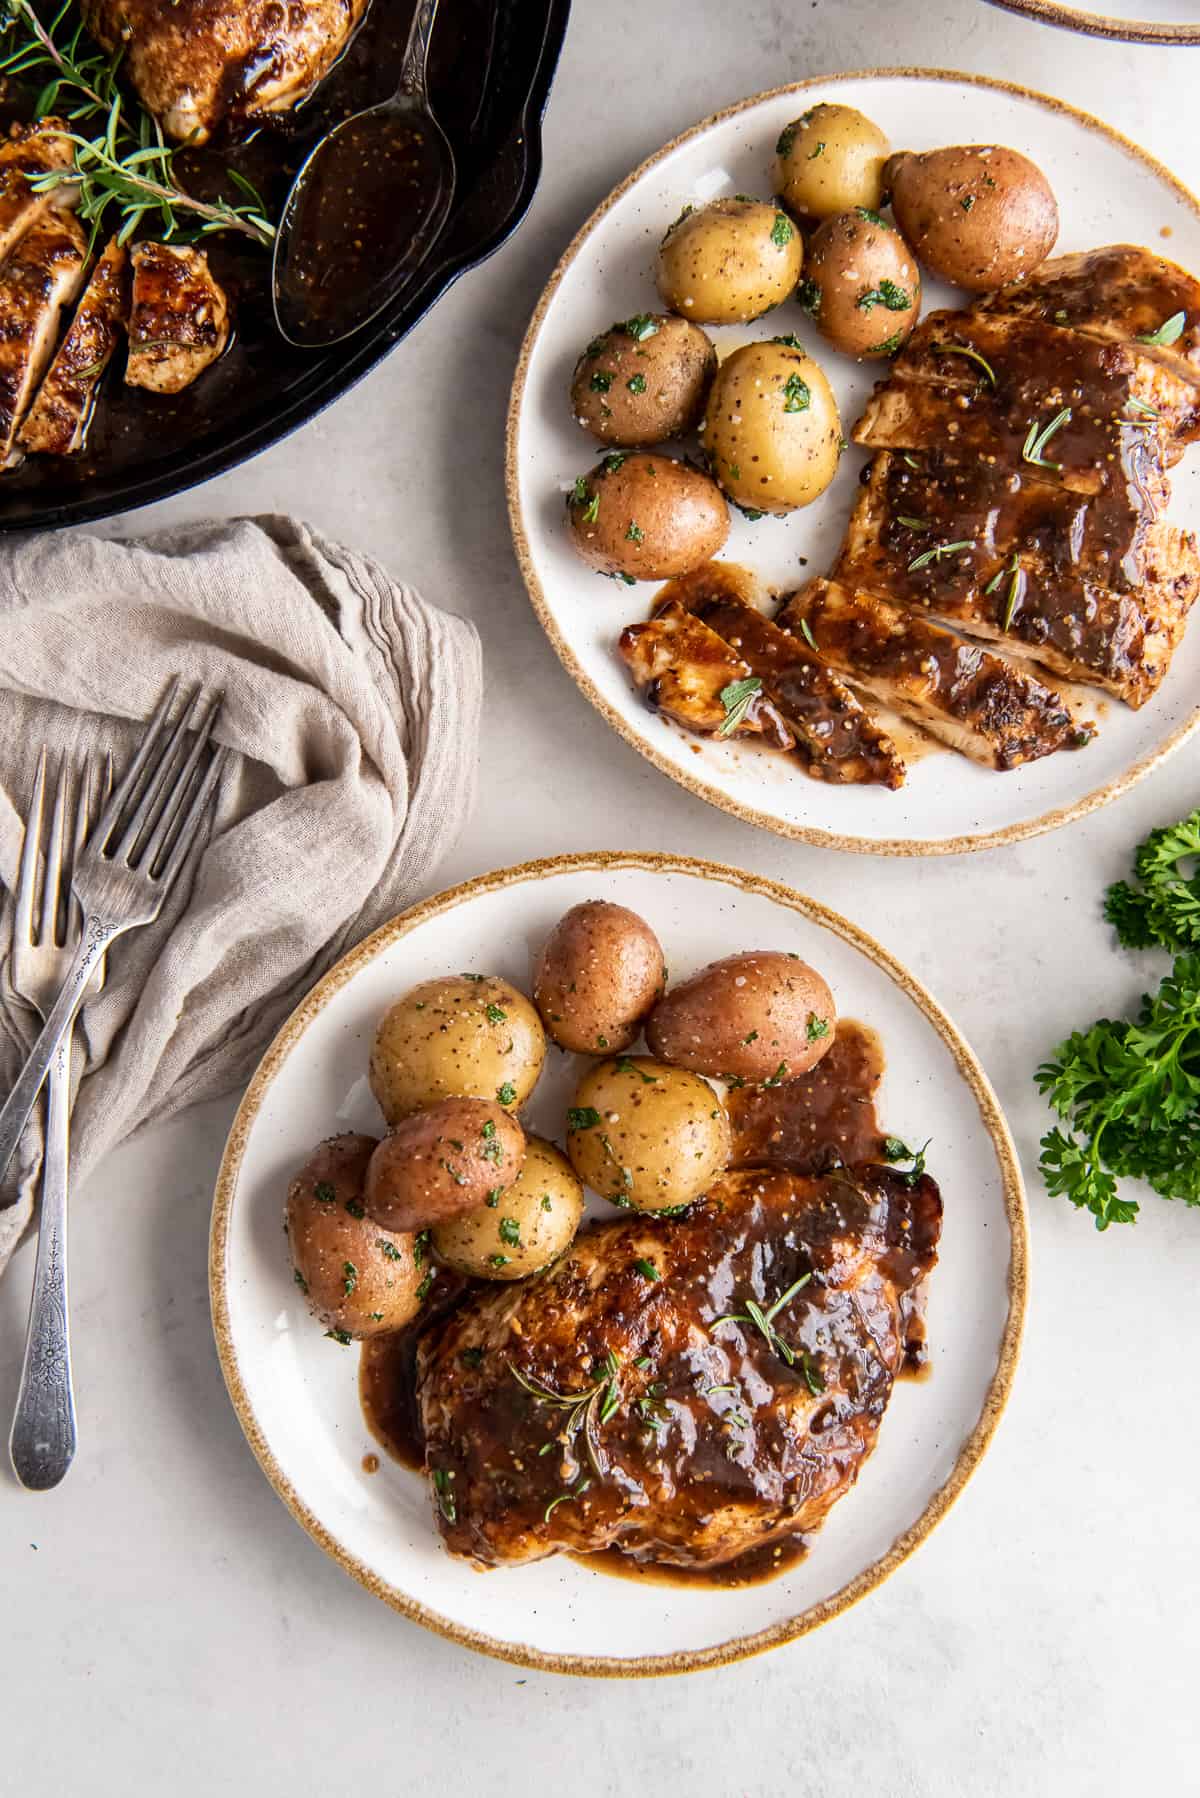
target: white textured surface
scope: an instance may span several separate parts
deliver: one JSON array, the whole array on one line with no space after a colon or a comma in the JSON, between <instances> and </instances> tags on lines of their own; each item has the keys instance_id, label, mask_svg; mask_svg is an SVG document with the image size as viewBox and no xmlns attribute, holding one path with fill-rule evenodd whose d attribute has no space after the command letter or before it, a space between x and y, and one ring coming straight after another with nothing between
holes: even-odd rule
<instances>
[{"instance_id":1,"label":"white textured surface","mask_svg":"<svg viewBox=\"0 0 1200 1798\"><path fill-rule=\"evenodd\" d=\"M208 1195L232 1105L209 1107L114 1157L74 1210L74 1301L82 1449L62 1491L34 1499L0 1475L0 1580L4 1634L0 1789L35 1798L56 1794L306 1794L320 1789L511 1794L552 1787L583 1794L880 1794L900 1798L1054 1792L1056 1798L1193 1790L1200 1742L1194 1684L1200 1637L1196 1528L1199 1217L1152 1202L1137 1229L1103 1236L1032 1182L1033 1291L1023 1368L996 1443L959 1505L915 1558L861 1607L791 1649L720 1673L626 1687L543 1677L477 1659L395 1617L344 1577L287 1517L258 1472L225 1399L208 1328L205 1270ZM287 508L380 557L430 596L476 617L488 644L485 746L476 820L444 870L445 883L526 855L599 847L666 847L750 866L815 893L877 934L935 988L983 1055L1030 1169L1045 1116L1029 1082L1033 1064L1068 1028L1131 1002L1150 970L1114 953L1096 901L1143 830L1200 800L1200 751L1194 746L1121 803L1056 836L966 860L885 863L786 845L680 792L616 739L579 696L536 629L508 550L501 477L502 426L510 374L525 319L562 244L612 183L669 135L731 99L801 75L880 62L960 66L1028 82L1102 114L1200 186L1192 101L1200 51L1126 47L1065 37L970 0L885 11L862 0L663 0L653 13L629 0L579 0L547 124L547 172L527 225L487 268L464 281L384 368L298 437L206 489L157 509L161 519ZM0 1414L15 1394L31 1254L23 1251L0 1290Z\"/></svg>"}]
</instances>

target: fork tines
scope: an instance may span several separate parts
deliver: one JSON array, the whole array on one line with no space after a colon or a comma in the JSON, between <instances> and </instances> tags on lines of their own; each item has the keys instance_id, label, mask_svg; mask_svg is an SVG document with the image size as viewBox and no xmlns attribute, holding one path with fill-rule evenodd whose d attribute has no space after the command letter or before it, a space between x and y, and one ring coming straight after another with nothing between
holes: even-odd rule
<instances>
[{"instance_id":1,"label":"fork tines","mask_svg":"<svg viewBox=\"0 0 1200 1798\"><path fill-rule=\"evenodd\" d=\"M181 684L175 678L156 709L133 761L106 803L88 849L156 879L172 870L172 858L177 846L185 853L194 829L214 791L226 758L226 750L210 742L223 700L218 695L206 700L200 688L185 698L180 714L171 721Z\"/></svg>"}]
</instances>

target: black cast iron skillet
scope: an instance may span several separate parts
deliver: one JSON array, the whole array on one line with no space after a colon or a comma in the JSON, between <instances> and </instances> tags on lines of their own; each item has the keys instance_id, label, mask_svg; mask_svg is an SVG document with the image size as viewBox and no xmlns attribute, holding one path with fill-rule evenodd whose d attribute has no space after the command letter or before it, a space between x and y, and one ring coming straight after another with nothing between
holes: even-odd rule
<instances>
[{"instance_id":1,"label":"black cast iron skillet","mask_svg":"<svg viewBox=\"0 0 1200 1798\"><path fill-rule=\"evenodd\" d=\"M433 103L454 147L460 182L450 220L417 285L361 333L318 355L289 348L273 325L269 254L227 236L207 240L210 262L233 299L237 330L230 350L190 388L173 398L124 387L119 362L109 371L84 453L74 457L33 457L0 478L0 531L48 528L91 521L156 501L213 477L278 441L345 392L389 352L459 276L498 248L525 215L541 171L540 125L569 17L570 0L443 0L431 63ZM307 105L256 132L247 144L185 153L182 166L189 186L203 196L221 162L231 162L255 179L276 217L296 169L330 122L391 92L411 12L411 0L376 0L344 61Z\"/></svg>"}]
</instances>

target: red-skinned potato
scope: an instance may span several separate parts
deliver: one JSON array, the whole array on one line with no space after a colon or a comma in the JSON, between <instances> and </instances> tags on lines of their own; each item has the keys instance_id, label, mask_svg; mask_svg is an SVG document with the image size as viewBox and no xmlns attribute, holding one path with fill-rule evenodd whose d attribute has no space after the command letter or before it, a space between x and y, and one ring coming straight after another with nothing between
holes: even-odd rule
<instances>
[{"instance_id":1,"label":"red-skinned potato","mask_svg":"<svg viewBox=\"0 0 1200 1798\"><path fill-rule=\"evenodd\" d=\"M664 954L658 939L645 921L627 908L605 901L588 901L571 908L557 924L540 952L534 971L534 1001L549 1036L565 1050L597 1054L617 1052L630 1047L665 986Z\"/></svg>"},{"instance_id":2,"label":"red-skinned potato","mask_svg":"<svg viewBox=\"0 0 1200 1798\"><path fill-rule=\"evenodd\" d=\"M799 957L782 952L750 951L714 962L687 981L671 989L649 1017L645 1036L652 1053L668 1063L711 1076L753 1081L784 1079L808 1072L831 1046L836 1028L836 1008L826 981Z\"/></svg>"},{"instance_id":3,"label":"red-skinned potato","mask_svg":"<svg viewBox=\"0 0 1200 1798\"><path fill-rule=\"evenodd\" d=\"M1058 232L1058 211L1053 191L1039 168L1022 154L999 145L969 145L919 153L903 152L890 158L884 170L894 214L905 239L923 264L951 283L972 291L986 291L1029 276L1052 251Z\"/></svg>"},{"instance_id":4,"label":"red-skinned potato","mask_svg":"<svg viewBox=\"0 0 1200 1798\"><path fill-rule=\"evenodd\" d=\"M371 1155L363 1198L368 1216L388 1229L421 1230L483 1203L490 1192L506 1190L519 1175L525 1156L525 1136L520 1126L499 1103L467 1098L446 1100L402 1120Z\"/></svg>"},{"instance_id":5,"label":"red-skinned potato","mask_svg":"<svg viewBox=\"0 0 1200 1798\"><path fill-rule=\"evenodd\" d=\"M384 1229L366 1216L363 1195L368 1165L378 1145L375 1137L345 1133L320 1144L289 1184L285 1221L296 1281L317 1318L339 1337L363 1337L401 1328L418 1312L422 1274L415 1259L413 1234Z\"/></svg>"}]
</instances>

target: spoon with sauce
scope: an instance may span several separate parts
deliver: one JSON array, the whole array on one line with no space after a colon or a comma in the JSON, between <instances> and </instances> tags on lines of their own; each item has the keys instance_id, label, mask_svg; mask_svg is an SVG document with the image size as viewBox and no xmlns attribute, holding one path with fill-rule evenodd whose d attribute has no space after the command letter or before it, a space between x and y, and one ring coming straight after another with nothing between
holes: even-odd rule
<instances>
[{"instance_id":1,"label":"spoon with sauce","mask_svg":"<svg viewBox=\"0 0 1200 1798\"><path fill-rule=\"evenodd\" d=\"M318 143L296 176L278 227L272 270L275 319L283 337L300 348L323 349L342 340L375 318L414 277L446 221L455 190L456 172L452 147L432 113L427 86L428 56L439 0L419 0L405 47L398 87L392 98L344 120Z\"/></svg>"}]
</instances>

